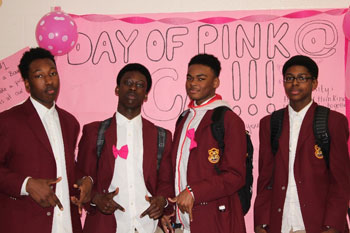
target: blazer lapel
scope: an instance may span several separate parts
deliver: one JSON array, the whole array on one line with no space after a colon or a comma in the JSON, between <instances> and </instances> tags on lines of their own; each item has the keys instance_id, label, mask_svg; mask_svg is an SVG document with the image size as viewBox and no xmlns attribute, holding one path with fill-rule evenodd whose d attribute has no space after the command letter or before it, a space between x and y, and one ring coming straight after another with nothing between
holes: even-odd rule
<instances>
[{"instance_id":1,"label":"blazer lapel","mask_svg":"<svg viewBox=\"0 0 350 233\"><path fill-rule=\"evenodd\" d=\"M37 112L30 100L29 97L26 102L23 105L28 116L27 119L26 117L28 127L31 128L32 132L43 145L51 154L53 157L53 152L50 143L49 139L46 133L45 129Z\"/></svg>"},{"instance_id":2,"label":"blazer lapel","mask_svg":"<svg viewBox=\"0 0 350 233\"><path fill-rule=\"evenodd\" d=\"M145 183L145 184L149 183L149 177L151 174L152 168L152 164L155 165L157 164L158 141L158 136L157 129L156 127L152 127L152 125L143 118L142 119L142 124L143 146L143 172ZM147 187L149 191L151 187Z\"/></svg>"},{"instance_id":3,"label":"blazer lapel","mask_svg":"<svg viewBox=\"0 0 350 233\"><path fill-rule=\"evenodd\" d=\"M276 158L274 159L281 159L285 167L285 170L288 171L289 163L289 143L290 131L289 114L288 107L286 107L284 114L282 130L279 142L280 153L276 153ZM279 158L277 157L278 155L279 157Z\"/></svg>"},{"instance_id":4,"label":"blazer lapel","mask_svg":"<svg viewBox=\"0 0 350 233\"><path fill-rule=\"evenodd\" d=\"M71 174L71 171L73 171L73 168L71 167L74 163L74 157L71 153L71 146L73 138L71 138L75 135L70 135L68 131L70 129L69 124L69 122L64 118L62 114L62 110L56 105L56 109L58 114L61 130L62 138L64 147L64 151L66 164L66 171L67 173L68 181L72 180L70 179L73 174ZM73 150L75 149L74 147ZM74 155L74 150L73 153Z\"/></svg>"},{"instance_id":5,"label":"blazer lapel","mask_svg":"<svg viewBox=\"0 0 350 233\"><path fill-rule=\"evenodd\" d=\"M111 174L111 178L114 172L115 160L115 159L112 148L113 148L113 145L116 146L117 138L116 122L116 118L115 114L114 114L110 125L105 132L105 143L102 155L109 165L110 166L107 166L109 170L105 172L108 174Z\"/></svg>"},{"instance_id":6,"label":"blazer lapel","mask_svg":"<svg viewBox=\"0 0 350 233\"><path fill-rule=\"evenodd\" d=\"M298 141L296 151L296 155L300 153L297 152L299 152L307 139L309 137L312 135L313 135L313 121L315 109L317 105L315 102L310 106L310 107L306 113L306 114L304 118L300 129Z\"/></svg>"}]
</instances>

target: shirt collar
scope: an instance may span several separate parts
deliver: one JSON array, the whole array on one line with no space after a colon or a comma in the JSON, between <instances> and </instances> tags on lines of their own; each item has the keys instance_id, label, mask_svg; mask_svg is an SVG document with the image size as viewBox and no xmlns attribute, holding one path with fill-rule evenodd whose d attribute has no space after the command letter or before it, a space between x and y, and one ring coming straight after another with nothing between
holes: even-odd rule
<instances>
[{"instance_id":1,"label":"shirt collar","mask_svg":"<svg viewBox=\"0 0 350 233\"><path fill-rule=\"evenodd\" d=\"M142 125L142 121L141 114L138 115L132 119L131 120L127 118L123 115L117 111L116 114L117 124L120 125L124 125L128 123L131 123L136 125L140 125L140 126Z\"/></svg>"},{"instance_id":2,"label":"shirt collar","mask_svg":"<svg viewBox=\"0 0 350 233\"><path fill-rule=\"evenodd\" d=\"M204 102L200 105L198 105L194 102L196 101L191 100L191 101L188 106L190 108L198 108L208 105L217 100L222 100L222 99L221 95L217 94L215 94L215 95Z\"/></svg>"},{"instance_id":3,"label":"shirt collar","mask_svg":"<svg viewBox=\"0 0 350 233\"><path fill-rule=\"evenodd\" d=\"M312 99L309 104L304 107L303 109L298 112L296 112L289 104L288 106L288 110L291 117L300 116L303 118L310 107L312 105L313 101Z\"/></svg>"},{"instance_id":4,"label":"shirt collar","mask_svg":"<svg viewBox=\"0 0 350 233\"><path fill-rule=\"evenodd\" d=\"M49 109L42 104L38 102L38 101L31 97L30 98L30 99L39 116L42 121L43 119L46 115L47 114L52 114L55 110L55 102L53 102L53 106Z\"/></svg>"}]
</instances>

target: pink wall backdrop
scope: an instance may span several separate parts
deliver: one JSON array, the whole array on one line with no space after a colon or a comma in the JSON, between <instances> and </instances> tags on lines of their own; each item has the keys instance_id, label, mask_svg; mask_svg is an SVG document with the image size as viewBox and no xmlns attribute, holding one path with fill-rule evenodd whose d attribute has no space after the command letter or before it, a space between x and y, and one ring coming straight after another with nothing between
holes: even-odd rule
<instances>
[{"instance_id":1,"label":"pink wall backdrop","mask_svg":"<svg viewBox=\"0 0 350 233\"><path fill-rule=\"evenodd\" d=\"M173 130L175 121L180 113L187 107L188 101L184 87L188 60L197 53L211 53L218 57L222 64L221 85L217 90L231 105L233 110L243 118L252 136L255 148L254 161L256 179L257 173L259 120L271 112L288 104L283 90L281 69L285 61L293 55L300 54L312 57L320 66L319 86L314 93L314 101L343 113L350 113L349 98L345 101L345 39L342 28L343 18L348 9L328 9L326 10L309 10L293 11L289 10L263 11L242 11L125 15L72 15L78 26L79 36L77 46L67 55L56 57L61 81L61 88L58 104L75 115L82 125L92 121L104 119L116 112L117 98L114 93L117 73L126 63L137 62L144 64L152 72L153 84L148 100L143 107L142 114L156 124ZM10 75L9 71L15 72L18 59L23 51L0 62L0 112L27 97L18 74ZM248 232L253 232L253 218L251 210L246 217Z\"/></svg>"}]
</instances>

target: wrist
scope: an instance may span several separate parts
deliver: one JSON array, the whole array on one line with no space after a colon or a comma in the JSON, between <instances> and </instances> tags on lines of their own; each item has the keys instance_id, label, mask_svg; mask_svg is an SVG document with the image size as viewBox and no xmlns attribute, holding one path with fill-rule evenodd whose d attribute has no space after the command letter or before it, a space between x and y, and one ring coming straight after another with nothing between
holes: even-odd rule
<instances>
[{"instance_id":1,"label":"wrist","mask_svg":"<svg viewBox=\"0 0 350 233\"><path fill-rule=\"evenodd\" d=\"M189 185L186 185L186 190L190 195L191 193L192 198L194 199L194 195L192 189Z\"/></svg>"}]
</instances>

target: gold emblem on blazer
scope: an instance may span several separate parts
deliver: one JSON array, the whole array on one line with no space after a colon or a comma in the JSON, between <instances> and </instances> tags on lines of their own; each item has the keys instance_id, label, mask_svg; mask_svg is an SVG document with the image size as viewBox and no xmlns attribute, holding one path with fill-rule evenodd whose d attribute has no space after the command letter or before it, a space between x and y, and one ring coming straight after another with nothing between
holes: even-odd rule
<instances>
[{"instance_id":1,"label":"gold emblem on blazer","mask_svg":"<svg viewBox=\"0 0 350 233\"><path fill-rule=\"evenodd\" d=\"M315 154L316 158L321 159L323 159L323 155L322 150L317 144L314 146L315 150Z\"/></svg>"},{"instance_id":2,"label":"gold emblem on blazer","mask_svg":"<svg viewBox=\"0 0 350 233\"><path fill-rule=\"evenodd\" d=\"M208 158L209 162L215 164L219 162L220 158L219 153L219 149L215 148L211 148L213 149L208 150L208 154L209 154Z\"/></svg>"}]
</instances>

